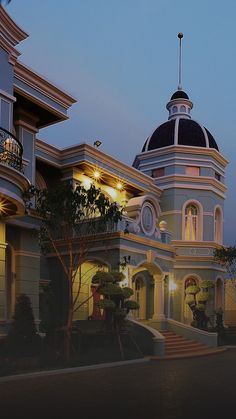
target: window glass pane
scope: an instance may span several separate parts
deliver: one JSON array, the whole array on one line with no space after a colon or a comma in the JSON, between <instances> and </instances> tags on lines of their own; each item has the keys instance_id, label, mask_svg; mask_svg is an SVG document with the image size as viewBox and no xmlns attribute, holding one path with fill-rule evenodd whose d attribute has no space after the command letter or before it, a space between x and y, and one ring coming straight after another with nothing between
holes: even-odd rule
<instances>
[{"instance_id":1,"label":"window glass pane","mask_svg":"<svg viewBox=\"0 0 236 419\"><path fill-rule=\"evenodd\" d=\"M159 177L164 176L165 173L164 172L165 170L163 166L162 168L160 168L152 170L152 177Z\"/></svg>"},{"instance_id":2,"label":"window glass pane","mask_svg":"<svg viewBox=\"0 0 236 419\"><path fill-rule=\"evenodd\" d=\"M185 169L185 174L191 176L199 176L200 174L200 169L199 167L191 166L187 166Z\"/></svg>"}]
</instances>

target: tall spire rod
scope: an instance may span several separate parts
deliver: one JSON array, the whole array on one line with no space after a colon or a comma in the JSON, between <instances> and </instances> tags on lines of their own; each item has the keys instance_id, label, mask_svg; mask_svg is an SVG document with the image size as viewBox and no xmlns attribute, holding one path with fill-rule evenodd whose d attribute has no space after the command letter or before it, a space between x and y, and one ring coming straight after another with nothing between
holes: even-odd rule
<instances>
[{"instance_id":1,"label":"tall spire rod","mask_svg":"<svg viewBox=\"0 0 236 419\"><path fill-rule=\"evenodd\" d=\"M182 43L183 33L179 33L178 35L179 41L179 77L178 90L182 90L182 84L181 86L182 79L181 81L182 75Z\"/></svg>"}]
</instances>

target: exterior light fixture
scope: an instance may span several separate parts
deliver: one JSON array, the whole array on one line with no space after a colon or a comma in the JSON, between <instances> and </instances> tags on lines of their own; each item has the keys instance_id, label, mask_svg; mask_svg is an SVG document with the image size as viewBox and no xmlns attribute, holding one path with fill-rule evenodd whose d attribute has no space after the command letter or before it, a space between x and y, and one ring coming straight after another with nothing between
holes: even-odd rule
<instances>
[{"instance_id":1,"label":"exterior light fixture","mask_svg":"<svg viewBox=\"0 0 236 419\"><path fill-rule=\"evenodd\" d=\"M93 145L98 148L98 146L99 148L102 143L100 140L95 140L97 141L94 141Z\"/></svg>"},{"instance_id":2,"label":"exterior light fixture","mask_svg":"<svg viewBox=\"0 0 236 419\"><path fill-rule=\"evenodd\" d=\"M177 285L174 281L170 280L169 283L169 291L172 292L176 290L177 289Z\"/></svg>"},{"instance_id":3,"label":"exterior light fixture","mask_svg":"<svg viewBox=\"0 0 236 419\"><path fill-rule=\"evenodd\" d=\"M121 182L117 182L116 187L118 190L122 190L124 186L123 185Z\"/></svg>"},{"instance_id":4,"label":"exterior light fixture","mask_svg":"<svg viewBox=\"0 0 236 419\"><path fill-rule=\"evenodd\" d=\"M97 170L96 169L93 173L93 177L96 179L99 179L101 175L101 173Z\"/></svg>"}]
</instances>

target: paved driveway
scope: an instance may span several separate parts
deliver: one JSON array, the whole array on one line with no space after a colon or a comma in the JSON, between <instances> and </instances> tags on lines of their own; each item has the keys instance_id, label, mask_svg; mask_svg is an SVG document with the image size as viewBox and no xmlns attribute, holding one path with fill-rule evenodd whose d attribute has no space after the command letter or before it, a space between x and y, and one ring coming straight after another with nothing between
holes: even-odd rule
<instances>
[{"instance_id":1,"label":"paved driveway","mask_svg":"<svg viewBox=\"0 0 236 419\"><path fill-rule=\"evenodd\" d=\"M183 360L173 360L158 362L153 362L67 374L20 380L0 383L0 409L2 419L15 418L66 418L87 419L94 418L111 419L122 418L137 419L141 418L148 419L186 419L234 418L236 414L236 350L230 350L222 354Z\"/></svg>"}]
</instances>

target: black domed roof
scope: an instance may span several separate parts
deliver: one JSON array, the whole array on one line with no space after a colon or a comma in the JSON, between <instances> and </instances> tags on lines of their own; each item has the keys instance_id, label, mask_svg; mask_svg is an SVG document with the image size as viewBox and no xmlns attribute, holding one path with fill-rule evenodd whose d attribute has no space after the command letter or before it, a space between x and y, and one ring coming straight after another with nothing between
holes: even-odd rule
<instances>
[{"instance_id":1,"label":"black domed roof","mask_svg":"<svg viewBox=\"0 0 236 419\"><path fill-rule=\"evenodd\" d=\"M210 132L205 128L195 121L191 119L183 118L177 118L168 121L160 125L146 141L143 147L142 152L148 151L174 145L174 144L179 145L199 147L213 148L218 150L217 144L214 138Z\"/></svg>"},{"instance_id":2,"label":"black domed roof","mask_svg":"<svg viewBox=\"0 0 236 419\"><path fill-rule=\"evenodd\" d=\"M183 98L184 99L189 99L188 95L183 91L181 90L176 91L171 97L171 100Z\"/></svg>"}]
</instances>

